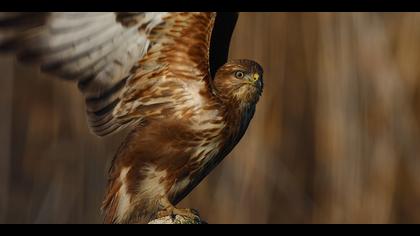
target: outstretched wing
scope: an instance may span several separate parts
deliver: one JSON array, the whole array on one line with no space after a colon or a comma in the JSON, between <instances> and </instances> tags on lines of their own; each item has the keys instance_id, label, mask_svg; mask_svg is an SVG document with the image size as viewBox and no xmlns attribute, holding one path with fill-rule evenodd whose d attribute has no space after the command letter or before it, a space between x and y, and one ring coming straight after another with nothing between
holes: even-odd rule
<instances>
[{"instance_id":1,"label":"outstretched wing","mask_svg":"<svg viewBox=\"0 0 420 236\"><path fill-rule=\"evenodd\" d=\"M212 31L216 17L216 13L147 13L127 12L91 13L78 12L72 13L54 12L50 13L0 13L0 50L17 52L19 59L25 62L39 64L42 71L67 79L78 81L79 87L86 99L88 119L91 128L96 135L104 136L149 116L160 117L177 114L186 106L190 108L194 106L191 102L196 100L199 91L207 89L206 80L210 78L209 55ZM216 64L220 64L219 58Z\"/></svg>"},{"instance_id":2,"label":"outstretched wing","mask_svg":"<svg viewBox=\"0 0 420 236\"><path fill-rule=\"evenodd\" d=\"M200 99L200 93L205 94L208 88L209 74L209 56L210 38L215 17L215 13L172 13L165 16L163 23L152 30L149 37L153 44L146 55L139 63L133 75L128 81L120 100L114 111L114 115L121 121L140 120L145 117L157 119L181 118L185 115L201 108Z\"/></svg>"}]
</instances>

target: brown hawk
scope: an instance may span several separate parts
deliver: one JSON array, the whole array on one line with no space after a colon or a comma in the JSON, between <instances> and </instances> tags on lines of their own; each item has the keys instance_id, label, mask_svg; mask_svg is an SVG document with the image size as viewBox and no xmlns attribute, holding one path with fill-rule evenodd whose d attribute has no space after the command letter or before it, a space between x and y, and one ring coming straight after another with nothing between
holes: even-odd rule
<instances>
[{"instance_id":1,"label":"brown hawk","mask_svg":"<svg viewBox=\"0 0 420 236\"><path fill-rule=\"evenodd\" d=\"M144 222L160 216L177 214L182 216L195 217L195 212L188 209L178 209L173 207L180 201L232 150L244 134L255 112L255 108L263 89L263 71L260 65L250 60L227 60L230 39L237 19L237 13L203 13L123 12L89 13L83 12L52 12L48 13L0 13L0 50L16 52L19 59L25 63L38 64L43 71L64 79L77 81L80 89L85 97L88 122L91 129L97 136L105 136L127 127L131 129L115 156L110 169L108 187L103 206L106 223L135 223Z\"/></svg>"}]
</instances>

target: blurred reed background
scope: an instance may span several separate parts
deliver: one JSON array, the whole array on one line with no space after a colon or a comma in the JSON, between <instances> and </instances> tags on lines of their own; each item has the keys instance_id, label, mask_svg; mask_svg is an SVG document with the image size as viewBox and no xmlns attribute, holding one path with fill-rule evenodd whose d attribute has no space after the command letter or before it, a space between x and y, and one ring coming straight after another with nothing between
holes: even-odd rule
<instances>
[{"instance_id":1,"label":"blurred reed background","mask_svg":"<svg viewBox=\"0 0 420 236\"><path fill-rule=\"evenodd\" d=\"M184 200L181 205L199 209L203 218L210 223L420 223L420 14L402 13L242 13L231 45L231 58L253 58L263 64L265 71L265 90L255 117L242 141L221 165ZM103 195L109 163L124 134L102 139L90 134L85 119L83 100L74 84L49 78L32 69L16 64L11 57L1 57L0 102L0 223L101 223L100 206Z\"/></svg>"}]
</instances>

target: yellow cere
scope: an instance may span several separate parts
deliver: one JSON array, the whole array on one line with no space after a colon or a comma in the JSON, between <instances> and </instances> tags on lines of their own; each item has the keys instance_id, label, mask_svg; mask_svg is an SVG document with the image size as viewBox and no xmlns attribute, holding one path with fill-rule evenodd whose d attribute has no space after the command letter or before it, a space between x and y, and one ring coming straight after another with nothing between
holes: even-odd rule
<instances>
[{"instance_id":1,"label":"yellow cere","mask_svg":"<svg viewBox=\"0 0 420 236\"><path fill-rule=\"evenodd\" d=\"M253 80L256 81L259 79L259 74L257 73L255 73L253 77Z\"/></svg>"}]
</instances>

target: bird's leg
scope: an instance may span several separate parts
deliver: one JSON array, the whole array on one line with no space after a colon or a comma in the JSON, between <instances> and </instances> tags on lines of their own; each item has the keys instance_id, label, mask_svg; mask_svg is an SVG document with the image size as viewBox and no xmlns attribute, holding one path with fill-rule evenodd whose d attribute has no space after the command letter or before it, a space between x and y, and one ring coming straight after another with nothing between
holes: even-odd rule
<instances>
[{"instance_id":1,"label":"bird's leg","mask_svg":"<svg viewBox=\"0 0 420 236\"><path fill-rule=\"evenodd\" d=\"M167 216L171 216L173 219L175 215L173 211L175 207L172 205L166 197L162 197L160 201L160 209L161 209L157 214L157 218L162 218Z\"/></svg>"},{"instance_id":2,"label":"bird's leg","mask_svg":"<svg viewBox=\"0 0 420 236\"><path fill-rule=\"evenodd\" d=\"M177 215L179 215L197 221L201 221L199 215L198 211L191 209L185 208L187 209L181 209L177 208L171 204L167 197L163 197L160 202L161 210L157 214L157 218L162 218L167 216L171 216L173 219Z\"/></svg>"}]
</instances>

